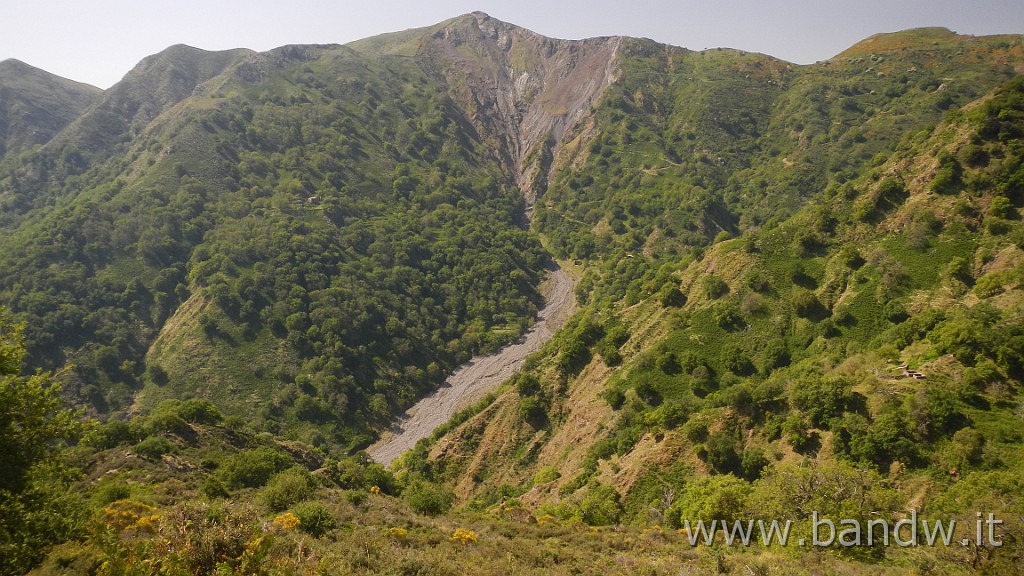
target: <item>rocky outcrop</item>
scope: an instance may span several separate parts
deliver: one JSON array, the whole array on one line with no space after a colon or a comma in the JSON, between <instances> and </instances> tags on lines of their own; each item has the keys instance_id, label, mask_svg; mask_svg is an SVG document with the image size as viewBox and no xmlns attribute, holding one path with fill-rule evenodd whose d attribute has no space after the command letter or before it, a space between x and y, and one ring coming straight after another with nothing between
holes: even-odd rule
<instances>
[{"instance_id":1,"label":"rocky outcrop","mask_svg":"<svg viewBox=\"0 0 1024 576\"><path fill-rule=\"evenodd\" d=\"M448 22L423 39L418 56L422 66L446 82L451 95L463 109L483 140L498 139L494 143L513 171L513 176L531 204L543 183L552 158L558 147L589 114L594 104L615 79L617 51L622 38L609 37L574 40L551 39L493 18L481 12L475 12Z\"/></svg>"}]
</instances>

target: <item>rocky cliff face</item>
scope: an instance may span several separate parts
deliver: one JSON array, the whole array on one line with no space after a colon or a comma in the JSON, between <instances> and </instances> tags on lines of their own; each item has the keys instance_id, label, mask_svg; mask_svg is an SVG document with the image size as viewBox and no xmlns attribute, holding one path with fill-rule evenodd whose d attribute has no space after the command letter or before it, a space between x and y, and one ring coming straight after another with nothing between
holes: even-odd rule
<instances>
[{"instance_id":1,"label":"rocky cliff face","mask_svg":"<svg viewBox=\"0 0 1024 576\"><path fill-rule=\"evenodd\" d=\"M447 82L453 97L467 113L470 120L484 139L494 138L505 160L514 171L513 176L531 203L542 186L554 152L580 126L604 91L615 80L617 51L621 41L618 37L595 38L578 41L551 39L476 12L450 21L423 39L418 56L423 66Z\"/></svg>"}]
</instances>

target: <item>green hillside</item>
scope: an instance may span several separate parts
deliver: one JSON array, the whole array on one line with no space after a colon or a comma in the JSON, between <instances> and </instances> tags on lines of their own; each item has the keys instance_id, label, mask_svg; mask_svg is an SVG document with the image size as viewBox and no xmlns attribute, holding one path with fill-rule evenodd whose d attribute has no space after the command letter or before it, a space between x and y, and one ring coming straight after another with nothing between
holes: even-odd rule
<instances>
[{"instance_id":1,"label":"green hillside","mask_svg":"<svg viewBox=\"0 0 1024 576\"><path fill-rule=\"evenodd\" d=\"M0 468L11 471L0 487L0 573L81 574L280 574L838 573L1010 573L1022 570L1022 442L1024 206L1024 41L1020 36L972 37L930 28L872 36L830 60L807 66L728 49L695 52L628 37L554 41L475 12L431 27L337 45L209 52L178 45L142 61L121 83L89 98L42 100L18 121L53 133L31 143L0 114L9 151L0 162L0 358ZM360 452L471 355L495 350L526 332L543 302L537 288L556 261L579 276L576 316L513 377L385 470ZM910 516L959 525L950 546L831 546L696 544L695 521L792 521L794 537L810 541L812 515L892 525ZM39 73L0 68L0 89L38 84ZM975 512L1003 519L990 540L975 540Z\"/></svg>"},{"instance_id":2,"label":"green hillside","mask_svg":"<svg viewBox=\"0 0 1024 576\"><path fill-rule=\"evenodd\" d=\"M99 98L102 91L97 88L58 77L19 61L10 59L0 62L0 159L26 151L46 143L83 113L85 109Z\"/></svg>"},{"instance_id":3,"label":"green hillside","mask_svg":"<svg viewBox=\"0 0 1024 576\"><path fill-rule=\"evenodd\" d=\"M963 528L978 510L1007 519L1000 532L1012 543L1020 532L1022 443L1020 413L1024 328L1022 314L1021 146L1024 83L1017 79L952 113L936 126L903 137L884 161L842 186L832 186L785 221L730 239L723 234L713 245L678 264L643 265L640 253L604 265L603 275L587 286L591 304L493 403L463 416L459 425L408 455L399 468L452 486L470 508L516 497L539 517L546 514L568 523L685 526L688 520L786 519L808 526L812 509L822 515L899 520L910 510L931 518L956 518ZM1021 551L1011 544L1004 548L985 546L928 554L889 549L838 548L841 556L890 561L893 566L931 565L955 572L967 565L997 573L1017 570ZM843 484L859 483L862 495L843 496ZM629 270L637 270L634 282L614 283Z\"/></svg>"}]
</instances>

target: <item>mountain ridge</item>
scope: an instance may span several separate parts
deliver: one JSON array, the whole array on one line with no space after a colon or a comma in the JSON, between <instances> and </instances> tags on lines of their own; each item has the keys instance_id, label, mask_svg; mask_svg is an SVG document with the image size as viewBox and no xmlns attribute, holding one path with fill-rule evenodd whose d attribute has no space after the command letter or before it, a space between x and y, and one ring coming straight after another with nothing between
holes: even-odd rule
<instances>
[{"instance_id":1,"label":"mountain ridge","mask_svg":"<svg viewBox=\"0 0 1024 576\"><path fill-rule=\"evenodd\" d=\"M0 62L0 159L29 149L33 146L45 144L77 117L103 93L101 89L57 76L15 59L8 59Z\"/></svg>"}]
</instances>

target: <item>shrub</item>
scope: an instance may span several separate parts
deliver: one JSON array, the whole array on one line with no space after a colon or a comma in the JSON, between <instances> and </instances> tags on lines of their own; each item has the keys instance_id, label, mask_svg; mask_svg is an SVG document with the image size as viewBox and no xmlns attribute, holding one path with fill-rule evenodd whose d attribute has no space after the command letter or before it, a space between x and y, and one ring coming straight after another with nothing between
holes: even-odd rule
<instances>
[{"instance_id":1,"label":"shrub","mask_svg":"<svg viewBox=\"0 0 1024 576\"><path fill-rule=\"evenodd\" d=\"M792 407L799 411L808 418L811 424L816 427L823 427L833 418L839 416L848 409L853 400L852 382L844 378L836 377L823 378L812 374L799 379L790 388L789 397Z\"/></svg>"},{"instance_id":2,"label":"shrub","mask_svg":"<svg viewBox=\"0 0 1024 576\"><path fill-rule=\"evenodd\" d=\"M666 352L657 359L656 364L657 368L667 375L672 375L679 374L681 370L681 366L675 352Z\"/></svg>"},{"instance_id":3,"label":"shrub","mask_svg":"<svg viewBox=\"0 0 1024 576\"><path fill-rule=\"evenodd\" d=\"M418 480L409 485L404 492L404 498L411 508L418 513L431 516L436 516L448 512L454 501L454 493L441 486Z\"/></svg>"},{"instance_id":4,"label":"shrub","mask_svg":"<svg viewBox=\"0 0 1024 576\"><path fill-rule=\"evenodd\" d=\"M547 466L542 468L534 475L533 484L542 484L554 481L561 477L561 473L554 466Z\"/></svg>"},{"instance_id":5,"label":"shrub","mask_svg":"<svg viewBox=\"0 0 1024 576\"><path fill-rule=\"evenodd\" d=\"M264 485L274 474L283 470L292 464L291 460L285 455L269 448L258 448L256 449L243 451L229 458L218 471L218 475L229 488L250 487L259 487Z\"/></svg>"},{"instance_id":6,"label":"shrub","mask_svg":"<svg viewBox=\"0 0 1024 576\"><path fill-rule=\"evenodd\" d=\"M951 259L947 265L945 271L947 277L957 280L965 284L970 284L973 280L969 262L965 258L957 256Z\"/></svg>"},{"instance_id":7,"label":"shrub","mask_svg":"<svg viewBox=\"0 0 1024 576\"><path fill-rule=\"evenodd\" d=\"M190 399L180 402L175 408L175 413L187 422L191 423L208 424L217 424L224 418L219 410L208 400L204 399Z\"/></svg>"},{"instance_id":8,"label":"shrub","mask_svg":"<svg viewBox=\"0 0 1024 576\"><path fill-rule=\"evenodd\" d=\"M465 545L471 543L476 543L478 540L478 536L474 531L463 528L457 528L450 537L450 541Z\"/></svg>"},{"instance_id":9,"label":"shrub","mask_svg":"<svg viewBox=\"0 0 1024 576\"><path fill-rule=\"evenodd\" d=\"M542 426L547 417L546 410L543 402L536 397L528 396L520 398L518 405L518 412L520 417L531 426L538 427Z\"/></svg>"},{"instance_id":10,"label":"shrub","mask_svg":"<svg viewBox=\"0 0 1024 576\"><path fill-rule=\"evenodd\" d=\"M622 407L625 400L625 394L620 388L608 388L602 393L602 397L609 405L612 409L617 410Z\"/></svg>"},{"instance_id":11,"label":"shrub","mask_svg":"<svg viewBox=\"0 0 1024 576\"><path fill-rule=\"evenodd\" d=\"M828 312L813 293L807 290L799 290L792 298L795 313L799 316L803 318L818 320L822 319Z\"/></svg>"},{"instance_id":12,"label":"shrub","mask_svg":"<svg viewBox=\"0 0 1024 576\"><path fill-rule=\"evenodd\" d=\"M1014 210L1012 202L1006 196L994 196L989 207L989 212L993 217L1003 219L1011 219L1014 214Z\"/></svg>"},{"instance_id":13,"label":"shrub","mask_svg":"<svg viewBox=\"0 0 1024 576\"><path fill-rule=\"evenodd\" d=\"M583 522L592 526L604 526L615 524L618 520L622 510L618 493L612 487L594 482L588 490L586 495L580 504Z\"/></svg>"},{"instance_id":14,"label":"shrub","mask_svg":"<svg viewBox=\"0 0 1024 576\"><path fill-rule=\"evenodd\" d=\"M154 412L146 421L144 428L147 434L153 435L163 433L170 433L180 435L188 434L192 429L187 422L175 413L164 412L160 413Z\"/></svg>"},{"instance_id":15,"label":"shrub","mask_svg":"<svg viewBox=\"0 0 1024 576\"><path fill-rule=\"evenodd\" d=\"M675 282L669 282L664 285L658 294L659 301L665 308L675 308L685 306L687 299Z\"/></svg>"},{"instance_id":16,"label":"shrub","mask_svg":"<svg viewBox=\"0 0 1024 576\"><path fill-rule=\"evenodd\" d=\"M734 343L728 343L722 347L720 358L721 366L725 369L732 372L737 375L743 376L750 375L754 370L753 364L744 350Z\"/></svg>"},{"instance_id":17,"label":"shrub","mask_svg":"<svg viewBox=\"0 0 1024 576\"><path fill-rule=\"evenodd\" d=\"M763 450L759 448L749 448L744 450L741 456L741 474L743 478L753 481L760 477L765 467L769 466L769 462L765 455Z\"/></svg>"},{"instance_id":18,"label":"shrub","mask_svg":"<svg viewBox=\"0 0 1024 576\"><path fill-rule=\"evenodd\" d=\"M101 505L106 505L119 500L127 500L131 495L131 490L129 486L122 481L117 481L113 482L107 482L98 488L92 498Z\"/></svg>"},{"instance_id":19,"label":"shrub","mask_svg":"<svg viewBox=\"0 0 1024 576\"><path fill-rule=\"evenodd\" d=\"M701 294L706 298L710 300L722 297L729 293L730 289L728 284L724 280L712 275L706 275L702 281L701 286Z\"/></svg>"},{"instance_id":20,"label":"shrub","mask_svg":"<svg viewBox=\"0 0 1024 576\"><path fill-rule=\"evenodd\" d=\"M96 450L104 450L116 447L120 445L131 443L138 440L135 436L129 424L120 420L111 420L94 428L82 439L82 443L87 446Z\"/></svg>"},{"instance_id":21,"label":"shrub","mask_svg":"<svg viewBox=\"0 0 1024 576\"><path fill-rule=\"evenodd\" d=\"M767 343L764 347L761 354L761 372L766 375L777 368L783 367L789 364L791 360L790 352L784 340L780 338L774 338Z\"/></svg>"},{"instance_id":22,"label":"shrub","mask_svg":"<svg viewBox=\"0 0 1024 576\"><path fill-rule=\"evenodd\" d=\"M169 376L165 369L158 364L152 363L146 367L146 375L150 381L157 385L162 386L167 384L169 380Z\"/></svg>"},{"instance_id":23,"label":"shrub","mask_svg":"<svg viewBox=\"0 0 1024 576\"><path fill-rule=\"evenodd\" d=\"M564 378L575 374L582 370L591 359L591 355L587 345L574 335L570 335L562 347L557 364L559 372Z\"/></svg>"},{"instance_id":24,"label":"shrub","mask_svg":"<svg viewBox=\"0 0 1024 576\"><path fill-rule=\"evenodd\" d=\"M540 382L535 376L528 374L519 374L514 379L516 390L520 396L535 396L541 393L542 390Z\"/></svg>"},{"instance_id":25,"label":"shrub","mask_svg":"<svg viewBox=\"0 0 1024 576\"><path fill-rule=\"evenodd\" d=\"M722 429L710 435L707 440L704 460L716 472L720 474L737 473L741 471L741 461L737 449L738 440L735 431L723 426Z\"/></svg>"},{"instance_id":26,"label":"shrub","mask_svg":"<svg viewBox=\"0 0 1024 576\"><path fill-rule=\"evenodd\" d=\"M714 520L730 522L741 518L747 507L746 503L750 495L750 484L732 475L721 475L696 479L688 483L680 496L666 513L668 524L672 527L680 527L688 520L692 522L703 520L707 522Z\"/></svg>"},{"instance_id":27,"label":"shrub","mask_svg":"<svg viewBox=\"0 0 1024 576\"><path fill-rule=\"evenodd\" d=\"M735 303L731 302L719 302L712 306L712 316L718 326L728 331L738 330L747 323Z\"/></svg>"},{"instance_id":28,"label":"shrub","mask_svg":"<svg viewBox=\"0 0 1024 576\"><path fill-rule=\"evenodd\" d=\"M133 449L136 454L145 458L152 460L160 459L163 455L171 452L174 447L168 439L162 436L150 436L135 445Z\"/></svg>"},{"instance_id":29,"label":"shrub","mask_svg":"<svg viewBox=\"0 0 1024 576\"><path fill-rule=\"evenodd\" d=\"M300 503L293 507L291 511L299 520L299 529L315 537L320 537L336 527L337 523L335 518L325 505L319 502L312 501Z\"/></svg>"},{"instance_id":30,"label":"shrub","mask_svg":"<svg viewBox=\"0 0 1024 576\"><path fill-rule=\"evenodd\" d=\"M305 468L296 466L274 475L269 481L260 496L261 503L272 512L280 512L299 502L309 499L312 495L316 487L316 482Z\"/></svg>"},{"instance_id":31,"label":"shrub","mask_svg":"<svg viewBox=\"0 0 1024 576\"><path fill-rule=\"evenodd\" d=\"M176 561L182 573L193 574L213 574L219 564L236 563L244 557L253 543L253 536L257 529L251 509L225 508L203 504L186 504L167 513L166 522L170 529L166 531L167 539L163 544L169 557Z\"/></svg>"},{"instance_id":32,"label":"shrub","mask_svg":"<svg viewBox=\"0 0 1024 576\"><path fill-rule=\"evenodd\" d=\"M875 209L882 212L887 212L897 207L903 203L909 195L902 181L896 179L892 177L886 177L880 183L877 190L875 205Z\"/></svg>"}]
</instances>

